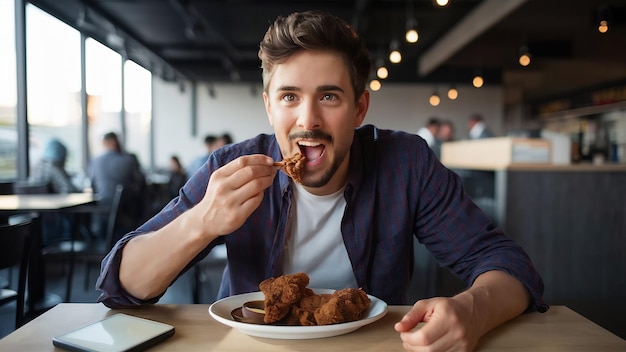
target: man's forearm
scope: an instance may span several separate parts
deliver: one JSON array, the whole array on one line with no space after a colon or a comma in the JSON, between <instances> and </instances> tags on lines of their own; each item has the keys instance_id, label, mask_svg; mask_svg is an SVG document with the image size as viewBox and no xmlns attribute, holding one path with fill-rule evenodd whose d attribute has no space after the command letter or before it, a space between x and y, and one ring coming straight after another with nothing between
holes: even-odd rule
<instances>
[{"instance_id":1,"label":"man's forearm","mask_svg":"<svg viewBox=\"0 0 626 352\"><path fill-rule=\"evenodd\" d=\"M129 241L123 249L122 257L119 274L121 284L126 291L135 297L143 300L155 297L164 292L171 283L191 260L210 242L211 238L204 236L193 226L189 223L190 215L185 213L158 231L138 236Z\"/></svg>"},{"instance_id":2,"label":"man's forearm","mask_svg":"<svg viewBox=\"0 0 626 352\"><path fill-rule=\"evenodd\" d=\"M502 271L490 271L482 274L476 278L471 288L455 296L454 299L458 300L462 302L472 309L472 315L473 321L479 324L481 336L497 326L519 315L526 310L529 304L530 297L528 292L521 282L510 275Z\"/></svg>"}]
</instances>

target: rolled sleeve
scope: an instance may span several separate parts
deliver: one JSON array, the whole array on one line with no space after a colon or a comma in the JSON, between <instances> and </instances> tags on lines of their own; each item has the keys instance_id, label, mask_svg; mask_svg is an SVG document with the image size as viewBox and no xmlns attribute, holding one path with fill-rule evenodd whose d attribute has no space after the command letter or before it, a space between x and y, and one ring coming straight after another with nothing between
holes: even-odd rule
<instances>
[{"instance_id":1,"label":"rolled sleeve","mask_svg":"<svg viewBox=\"0 0 626 352\"><path fill-rule=\"evenodd\" d=\"M135 297L123 289L119 276L120 265L124 246L133 238L142 234L136 231L128 234L118 241L108 255L103 259L101 273L96 283L96 289L102 293L97 301L102 303L109 308L119 308L137 306L145 304L152 304L157 303L161 296L155 297L148 300L142 300Z\"/></svg>"}]
</instances>

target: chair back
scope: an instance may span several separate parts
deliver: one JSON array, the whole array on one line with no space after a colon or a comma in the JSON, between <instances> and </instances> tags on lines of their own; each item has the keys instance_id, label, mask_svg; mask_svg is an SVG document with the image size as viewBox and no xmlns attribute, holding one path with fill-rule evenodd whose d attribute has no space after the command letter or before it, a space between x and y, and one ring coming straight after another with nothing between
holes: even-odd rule
<instances>
[{"instance_id":1,"label":"chair back","mask_svg":"<svg viewBox=\"0 0 626 352\"><path fill-rule=\"evenodd\" d=\"M37 182L21 181L13 184L13 188L14 194L46 194L51 193L50 187L47 182Z\"/></svg>"},{"instance_id":2,"label":"chair back","mask_svg":"<svg viewBox=\"0 0 626 352\"><path fill-rule=\"evenodd\" d=\"M119 183L116 187L111 206L108 219L107 220L107 224L105 236L105 242L108 249L111 249L115 243L118 239L117 233L120 229L119 219L120 217L121 204L124 196L124 186Z\"/></svg>"},{"instance_id":3,"label":"chair back","mask_svg":"<svg viewBox=\"0 0 626 352\"><path fill-rule=\"evenodd\" d=\"M14 300L17 301L15 323L17 328L22 325L24 318L24 307L27 271L29 254L31 225L32 223L30 218L24 218L11 224L6 224L0 225L0 269L12 268L17 266L19 271L18 280L18 286L15 295L5 295L7 290L3 290L2 296L0 299L0 304L4 304Z\"/></svg>"},{"instance_id":4,"label":"chair back","mask_svg":"<svg viewBox=\"0 0 626 352\"><path fill-rule=\"evenodd\" d=\"M14 194L14 182L0 182L0 195L9 195Z\"/></svg>"}]
</instances>

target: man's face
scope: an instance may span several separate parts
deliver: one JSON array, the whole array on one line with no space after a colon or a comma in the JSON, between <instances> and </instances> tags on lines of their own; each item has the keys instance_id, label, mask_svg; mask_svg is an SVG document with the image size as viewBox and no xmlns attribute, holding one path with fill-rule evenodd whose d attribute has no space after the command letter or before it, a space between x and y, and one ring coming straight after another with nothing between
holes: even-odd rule
<instances>
[{"instance_id":1,"label":"man's face","mask_svg":"<svg viewBox=\"0 0 626 352\"><path fill-rule=\"evenodd\" d=\"M362 123L369 104L369 93L366 91L355 104L353 89L348 69L342 57L336 53L324 51L302 51L291 56L283 63L276 66L267 91L263 96L270 123L274 129L283 157L289 157L301 151L307 158L302 183L313 194L330 194L344 186L349 162L349 152L353 139L354 129Z\"/></svg>"}]
</instances>

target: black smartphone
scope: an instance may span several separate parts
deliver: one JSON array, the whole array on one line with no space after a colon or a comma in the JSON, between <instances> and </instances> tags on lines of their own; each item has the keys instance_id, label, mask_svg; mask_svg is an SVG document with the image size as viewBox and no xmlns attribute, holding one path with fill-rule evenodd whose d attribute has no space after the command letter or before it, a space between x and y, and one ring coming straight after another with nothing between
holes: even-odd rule
<instances>
[{"instance_id":1,"label":"black smartphone","mask_svg":"<svg viewBox=\"0 0 626 352\"><path fill-rule=\"evenodd\" d=\"M175 330L173 326L159 322L120 313L118 313L102 320L61 335L53 337L53 342L54 346L71 351L86 352L110 352L133 351L142 351L174 335Z\"/></svg>"}]
</instances>

